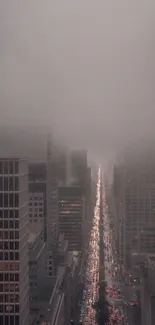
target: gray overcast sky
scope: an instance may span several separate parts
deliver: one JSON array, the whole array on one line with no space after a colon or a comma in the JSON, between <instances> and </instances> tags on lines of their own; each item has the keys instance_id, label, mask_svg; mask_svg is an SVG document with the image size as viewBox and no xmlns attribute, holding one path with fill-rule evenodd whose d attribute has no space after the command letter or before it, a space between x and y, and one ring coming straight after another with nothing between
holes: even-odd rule
<instances>
[{"instance_id":1,"label":"gray overcast sky","mask_svg":"<svg viewBox=\"0 0 155 325\"><path fill-rule=\"evenodd\" d=\"M51 127L66 141L70 141L71 145L82 145L87 147L96 154L113 152L128 142L141 137L148 137L154 135L155 109L155 65L154 61L155 55L155 0L149 0L31 0L24 1L18 0L0 0L0 40L1 46L0 65L0 123L15 124L33 124Z\"/></svg>"}]
</instances>

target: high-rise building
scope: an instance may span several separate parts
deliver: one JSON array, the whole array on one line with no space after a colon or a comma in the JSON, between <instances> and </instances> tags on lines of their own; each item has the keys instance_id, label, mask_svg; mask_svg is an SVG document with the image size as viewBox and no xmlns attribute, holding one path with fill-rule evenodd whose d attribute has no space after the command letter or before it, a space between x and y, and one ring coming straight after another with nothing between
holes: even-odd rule
<instances>
[{"instance_id":1,"label":"high-rise building","mask_svg":"<svg viewBox=\"0 0 155 325\"><path fill-rule=\"evenodd\" d=\"M71 168L72 184L74 184L82 187L84 192L85 202L85 216L84 214L85 221L85 225L86 225L85 229L89 231L92 214L92 209L91 202L92 204L91 197L91 168L88 166L87 161L87 152L84 150L76 150L71 152L70 161L71 159L70 165Z\"/></svg>"},{"instance_id":2,"label":"high-rise building","mask_svg":"<svg viewBox=\"0 0 155 325\"><path fill-rule=\"evenodd\" d=\"M82 251L84 243L84 220L85 210L84 212L85 206L85 202L83 190L81 187L75 186L65 186L63 187L59 187L58 191L59 195L58 211L59 213L59 232L64 234L64 238L69 241L68 242L68 246L70 251Z\"/></svg>"},{"instance_id":3,"label":"high-rise building","mask_svg":"<svg viewBox=\"0 0 155 325\"><path fill-rule=\"evenodd\" d=\"M46 242L46 164L37 162L38 163L30 163L28 167L29 167L29 226L30 232L41 232L42 237Z\"/></svg>"},{"instance_id":4,"label":"high-rise building","mask_svg":"<svg viewBox=\"0 0 155 325\"><path fill-rule=\"evenodd\" d=\"M116 212L115 219L116 230L118 242L117 241L120 262L125 270L129 270L129 268L133 266L133 256L140 254L151 254L155 252L155 217L154 219L155 211L155 167L154 160L146 159L143 156L143 160L133 159L133 161L129 161L115 168L114 173L114 178L113 189Z\"/></svg>"},{"instance_id":5,"label":"high-rise building","mask_svg":"<svg viewBox=\"0 0 155 325\"><path fill-rule=\"evenodd\" d=\"M141 308L142 318L141 316L142 321L141 324L144 325L151 325L155 324L155 255L147 256L147 266L145 270L142 283L141 294Z\"/></svg>"},{"instance_id":6,"label":"high-rise building","mask_svg":"<svg viewBox=\"0 0 155 325\"><path fill-rule=\"evenodd\" d=\"M84 150L75 150L77 151L72 151L70 157L71 161L70 165L71 169L71 173L72 179L74 179L76 184L77 183L80 187L81 186L85 187L87 182L87 152Z\"/></svg>"},{"instance_id":7,"label":"high-rise building","mask_svg":"<svg viewBox=\"0 0 155 325\"><path fill-rule=\"evenodd\" d=\"M32 233L29 236L28 240L29 264L29 306L30 310L29 315L29 325L34 325L37 318L40 305L39 297L40 295L41 286L46 280L46 243L42 240L40 232L36 234Z\"/></svg>"},{"instance_id":8,"label":"high-rise building","mask_svg":"<svg viewBox=\"0 0 155 325\"><path fill-rule=\"evenodd\" d=\"M47 220L46 224L47 230L47 245L50 249L54 241L55 243L58 237L58 186L57 169L57 165L55 157L55 149L52 143L50 136L49 137L47 143L47 164L46 185L46 190L47 200L46 198L47 207L46 212L47 210ZM54 229L54 234L53 232Z\"/></svg>"},{"instance_id":9,"label":"high-rise building","mask_svg":"<svg viewBox=\"0 0 155 325\"><path fill-rule=\"evenodd\" d=\"M27 230L28 228L28 165L27 161L13 158L0 158L0 325L27 325L29 316L29 288L28 265L28 248L27 244L28 234Z\"/></svg>"}]
</instances>

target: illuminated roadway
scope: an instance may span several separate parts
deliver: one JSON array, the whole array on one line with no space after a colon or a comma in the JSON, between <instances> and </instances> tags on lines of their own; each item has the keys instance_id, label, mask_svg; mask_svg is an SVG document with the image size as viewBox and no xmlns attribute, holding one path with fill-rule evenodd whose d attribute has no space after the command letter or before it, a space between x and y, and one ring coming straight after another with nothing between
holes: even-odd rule
<instances>
[{"instance_id":1,"label":"illuminated roadway","mask_svg":"<svg viewBox=\"0 0 155 325\"><path fill-rule=\"evenodd\" d=\"M96 325L95 313L96 313L93 307L93 304L98 300L99 282L99 242L100 236L99 232L100 210L100 200L101 178L101 171L99 167L98 175L97 188L96 201L96 205L94 210L94 214L92 230L91 232L88 253L88 257L86 271L86 275L83 296L83 300L82 304L80 320L80 324L85 325Z\"/></svg>"},{"instance_id":2,"label":"illuminated roadway","mask_svg":"<svg viewBox=\"0 0 155 325\"><path fill-rule=\"evenodd\" d=\"M117 271L117 266L114 254L113 255L112 242L113 241L112 234L110 227L109 218L108 207L106 203L106 195L104 186L104 182L103 184L103 191L102 189L103 197L102 196L103 204L103 211L104 233L104 258L105 274L105 278L107 285L107 299L111 305L110 310L110 325L116 324L117 325L126 325L127 321L124 316L123 307L123 299L119 284Z\"/></svg>"}]
</instances>

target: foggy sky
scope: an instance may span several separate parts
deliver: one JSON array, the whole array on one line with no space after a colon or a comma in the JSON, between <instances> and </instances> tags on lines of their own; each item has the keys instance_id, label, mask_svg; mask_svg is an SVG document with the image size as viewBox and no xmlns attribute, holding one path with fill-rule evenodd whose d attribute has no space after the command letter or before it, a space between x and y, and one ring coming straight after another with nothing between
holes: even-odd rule
<instances>
[{"instance_id":1,"label":"foggy sky","mask_svg":"<svg viewBox=\"0 0 155 325\"><path fill-rule=\"evenodd\" d=\"M155 93L154 89L155 83L155 4L154 0L53 0L29 0L25 1L15 0L0 0L0 41L1 45L0 66L0 125L22 125L37 126L38 130L52 128L60 138L72 145L86 147L96 155L111 155L125 145L130 142L155 136L154 126L155 118Z\"/></svg>"}]
</instances>

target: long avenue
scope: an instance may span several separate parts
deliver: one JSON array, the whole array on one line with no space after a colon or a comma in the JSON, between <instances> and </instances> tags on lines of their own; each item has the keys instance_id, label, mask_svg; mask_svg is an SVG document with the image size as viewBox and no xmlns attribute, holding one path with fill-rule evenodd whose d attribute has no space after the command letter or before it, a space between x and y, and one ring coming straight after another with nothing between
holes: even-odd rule
<instances>
[{"instance_id":1,"label":"long avenue","mask_svg":"<svg viewBox=\"0 0 155 325\"><path fill-rule=\"evenodd\" d=\"M90 240L88 252L88 256L86 272L85 279L85 283L83 295L82 306L81 310L80 323L83 324L96 325L95 312L93 305L97 300L98 299L99 279L99 242L100 236L99 232L100 210L100 201L101 179L101 171L99 167L98 176L97 188L96 199L96 205L94 211L94 216L92 229L90 237Z\"/></svg>"},{"instance_id":2,"label":"long avenue","mask_svg":"<svg viewBox=\"0 0 155 325\"><path fill-rule=\"evenodd\" d=\"M86 271L84 283L83 297L81 307L80 324L85 325L96 325L96 318L95 311L93 306L97 301L99 297L99 293L100 277L104 277L106 288L105 295L106 293L106 298L109 303L109 322L105 325L126 325L127 323L123 311L122 294L119 286L117 265L116 260L112 247L112 243L113 239L109 223L108 207L106 201L106 196L104 182L103 178L101 174L101 169L99 168L98 172L98 176L96 196L96 205L94 211L94 215L92 228L90 238L86 268ZM104 269L102 274L101 270L102 267ZM100 219L101 215L103 217Z\"/></svg>"}]
</instances>

